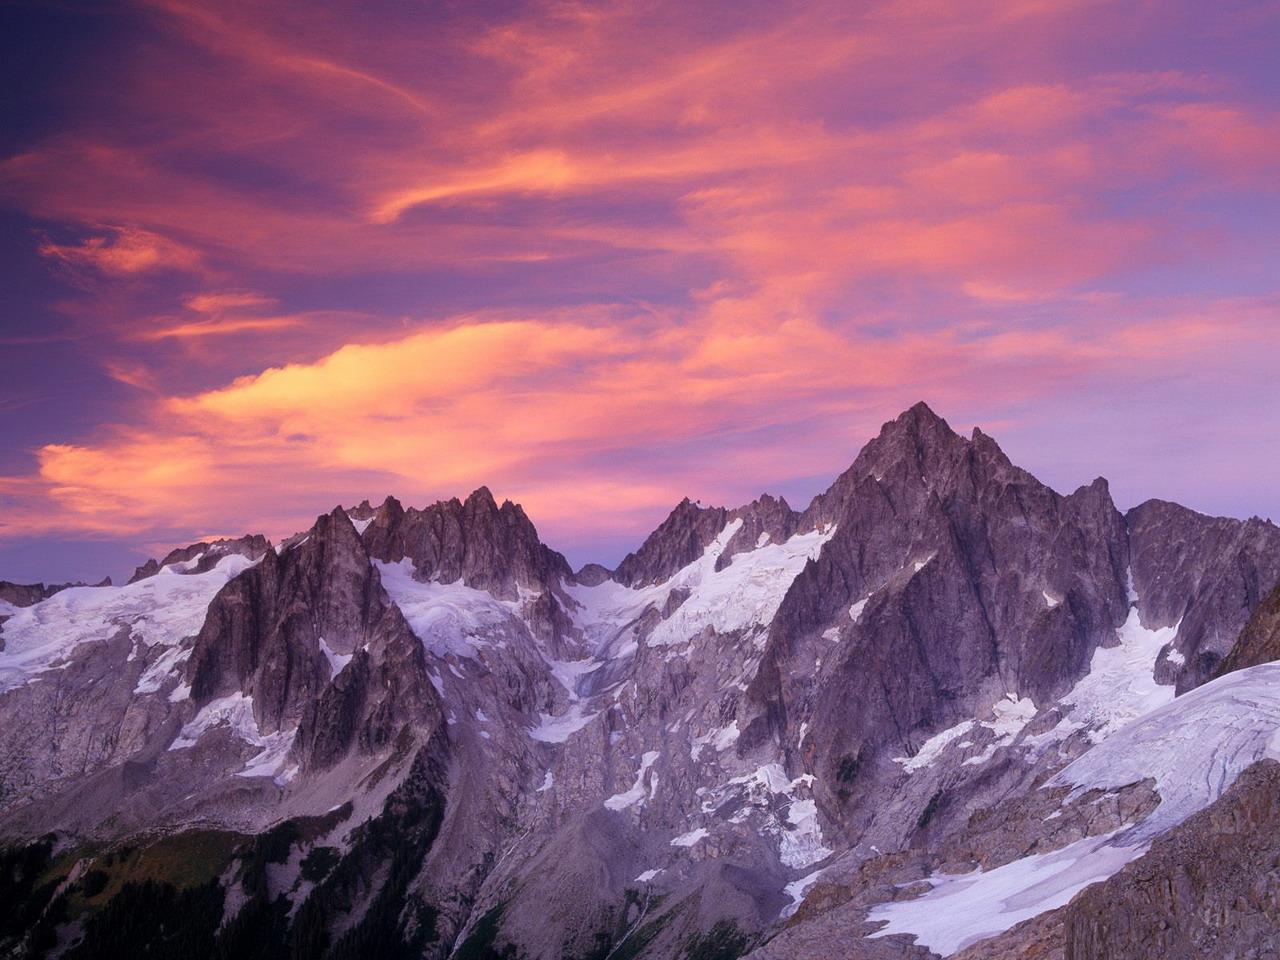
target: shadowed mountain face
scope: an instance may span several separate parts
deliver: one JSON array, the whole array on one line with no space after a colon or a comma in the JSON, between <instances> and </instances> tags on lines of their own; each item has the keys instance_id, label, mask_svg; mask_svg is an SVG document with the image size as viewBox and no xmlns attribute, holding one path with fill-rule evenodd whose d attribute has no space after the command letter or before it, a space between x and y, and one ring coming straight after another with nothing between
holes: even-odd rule
<instances>
[{"instance_id":1,"label":"shadowed mountain face","mask_svg":"<svg viewBox=\"0 0 1280 960\"><path fill-rule=\"evenodd\" d=\"M14 919L0 927L0 949L25 957L60 949L87 956L109 939L139 954L166 944L164 925L125 919L186 904L194 912L185 952L222 957L246 944L299 956L377 955L553 958L1055 956L1141 955L1112 920L1090 927L1067 905L1091 881L1125 876L1158 854L1164 877L1183 847L1148 847L1155 837L1193 830L1245 767L1267 756L1280 721L1280 681L1272 683L1274 593L1280 574L1280 530L1268 523L1210 518L1157 500L1120 514L1103 479L1063 496L1014 465L985 433L962 437L922 403L889 423L803 512L770 495L733 510L685 501L614 571L591 564L575 575L519 507L480 489L466 499L407 509L395 500L336 509L278 547L257 536L189 546L143 566L126 587L16 588L0 596L0 828ZM1117 916L1159 923L1208 897L1206 881L1169 906L1149 902Z\"/></svg>"}]
</instances>

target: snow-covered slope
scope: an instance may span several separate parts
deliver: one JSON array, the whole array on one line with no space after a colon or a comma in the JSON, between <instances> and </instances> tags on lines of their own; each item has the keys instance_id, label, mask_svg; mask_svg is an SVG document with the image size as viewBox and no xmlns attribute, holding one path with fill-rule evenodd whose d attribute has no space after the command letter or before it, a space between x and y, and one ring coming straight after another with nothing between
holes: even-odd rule
<instances>
[{"instance_id":1,"label":"snow-covered slope","mask_svg":"<svg viewBox=\"0 0 1280 960\"><path fill-rule=\"evenodd\" d=\"M82 644L108 640L124 627L131 631L137 645L136 653L143 654L155 647L172 648L141 678L138 693L155 692L163 679L181 665L183 652L177 646L200 629L212 598L227 581L254 563L245 557L233 554L223 557L214 568L204 573L186 574L176 565L163 568L155 576L121 587L70 587L39 603L16 610L3 626L4 649L0 651L0 690L24 684L46 670L57 668Z\"/></svg>"}]
</instances>

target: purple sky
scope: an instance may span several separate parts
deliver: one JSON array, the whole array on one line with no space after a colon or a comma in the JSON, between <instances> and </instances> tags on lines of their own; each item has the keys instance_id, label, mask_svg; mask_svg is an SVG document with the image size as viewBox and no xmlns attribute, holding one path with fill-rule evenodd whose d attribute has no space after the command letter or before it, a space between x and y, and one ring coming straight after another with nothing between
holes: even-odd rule
<instances>
[{"instance_id":1,"label":"purple sky","mask_svg":"<svg viewBox=\"0 0 1280 960\"><path fill-rule=\"evenodd\" d=\"M286 536L332 505L392 494L417 505L482 485L524 504L545 538L575 561L617 562L683 495L733 505L769 489L801 506L847 464L882 422L922 398L962 431L980 423L1021 464L1063 492L1105 474L1122 508L1156 495L1216 514L1280 516L1280 395L1275 374L1280 336L1280 3L1089 2L604 4L14 3L0 9L0 291L0 579L116 577L175 543L251 531Z\"/></svg>"}]
</instances>

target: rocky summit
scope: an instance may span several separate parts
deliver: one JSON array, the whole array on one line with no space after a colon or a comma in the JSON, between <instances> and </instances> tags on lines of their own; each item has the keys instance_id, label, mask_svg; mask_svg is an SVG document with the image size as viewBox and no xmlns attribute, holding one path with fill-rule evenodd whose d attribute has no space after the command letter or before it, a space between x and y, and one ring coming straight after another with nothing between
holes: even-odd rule
<instances>
[{"instance_id":1,"label":"rocky summit","mask_svg":"<svg viewBox=\"0 0 1280 960\"><path fill-rule=\"evenodd\" d=\"M733 509L684 501L613 571L594 564L575 572L518 506L478 489L463 501L336 508L279 545L257 535L186 546L141 566L126 586L0 586L0 957L402 957L534 960L804 960L956 957L1092 959L1274 957L1280 949L1276 838L1280 748L1280 529L1266 521L1213 518L1154 499L1121 513L1102 478L1063 496L1015 465L986 433L960 436L923 403L885 425L826 491L801 511L770 495Z\"/></svg>"}]
</instances>

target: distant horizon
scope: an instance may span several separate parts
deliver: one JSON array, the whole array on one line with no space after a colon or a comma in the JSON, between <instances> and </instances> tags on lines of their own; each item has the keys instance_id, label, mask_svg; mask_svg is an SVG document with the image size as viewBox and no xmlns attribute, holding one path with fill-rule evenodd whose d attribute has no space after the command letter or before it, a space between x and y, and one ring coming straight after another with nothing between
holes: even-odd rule
<instances>
[{"instance_id":1,"label":"distant horizon","mask_svg":"<svg viewBox=\"0 0 1280 960\"><path fill-rule=\"evenodd\" d=\"M435 4L124 0L115 4L15 3L0 8L0 242L0 577L89 579L136 565L159 548L241 528L287 531L330 503L384 490L419 504L484 484L523 504L545 537L575 559L621 557L685 492L709 502L744 502L767 488L797 503L817 493L883 421L922 397L954 423L981 424L1018 463L1058 490L1105 474L1121 503L1161 497L1216 516L1278 515L1280 287L1275 238L1280 232L1280 4L1007 0L948 5L899 2Z\"/></svg>"},{"instance_id":2,"label":"distant horizon","mask_svg":"<svg viewBox=\"0 0 1280 960\"><path fill-rule=\"evenodd\" d=\"M563 549L539 527L537 516L529 512L519 500L494 492L488 484L481 483L465 493L454 493L425 502L413 502L391 492L378 497L366 496L348 503L339 503L317 510L308 521L287 532L270 533L265 530L245 530L198 536L153 552L123 547L112 541L100 541L103 546L123 557L127 549L136 560L121 561L116 567L96 576L92 574L67 577L49 576L23 579L7 575L0 569L0 580L21 583L57 584L83 581L85 585L94 585L109 575L114 585L124 584L134 570L150 559L160 560L169 551L196 543L261 534L276 545L309 529L315 519L340 507L348 512L366 501L375 509L390 496L406 508L423 508L434 503L456 499L463 502L482 488L488 488L498 504L509 501L523 508L536 529L542 542L565 557L575 572L590 564L596 564L611 570L628 554L639 548L645 538L665 520L684 498L702 507L732 509L744 506L765 495L780 497L795 511L802 512L833 483L840 474L851 465L863 447L859 447L844 465L825 478L810 478L816 488L799 500L774 490L763 490L747 499L733 502L716 502L688 493L668 506L641 533L619 535L612 553L605 554L608 559L585 554L591 547ZM1010 456L1011 461L1031 474L1059 495L1065 496L1100 479L1111 485L1111 481L1102 473L1067 488L1048 483L1038 472ZM1200 513L1207 513L1190 504L1157 495L1145 496L1129 504L1116 499L1113 490L1112 497L1117 509L1123 514L1149 501L1172 502ZM1233 519L1246 520L1256 518L1269 523L1274 523L1269 515L1255 513ZM947 421L956 434L967 439L973 428L982 429L977 423L968 430L960 430ZM1233 517L1229 514L1209 513L1210 516ZM999 444L1000 438L983 429Z\"/></svg>"}]
</instances>

